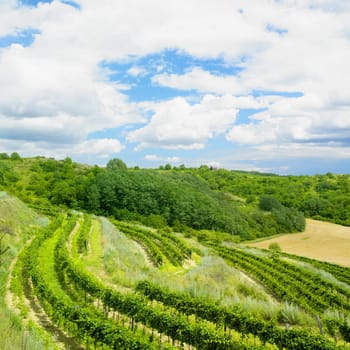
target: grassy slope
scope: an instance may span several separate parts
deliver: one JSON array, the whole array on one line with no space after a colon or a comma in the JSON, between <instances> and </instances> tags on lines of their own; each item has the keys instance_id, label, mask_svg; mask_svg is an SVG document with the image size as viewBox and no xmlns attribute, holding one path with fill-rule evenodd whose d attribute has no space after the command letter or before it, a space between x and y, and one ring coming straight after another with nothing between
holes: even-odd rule
<instances>
[{"instance_id":1,"label":"grassy slope","mask_svg":"<svg viewBox=\"0 0 350 350\"><path fill-rule=\"evenodd\" d=\"M99 220L95 217L90 236L90 254L83 258L94 273L102 279L109 277L115 277L123 285L134 285L139 279L148 278L157 283L166 285L172 289L185 290L195 295L199 295L218 300L224 303L242 303L243 307L253 312L275 315L280 309L286 307L267 301L263 291L252 281L247 279L236 270L228 266L219 258L210 255L208 251L200 258L196 259L196 264L182 268L164 268L157 270L147 265L143 255L139 252L140 248L122 235L105 219ZM16 198L1 194L0 199L0 215L1 223L9 226L16 234L8 238L8 242L13 246L12 256L8 256L7 265L1 268L1 282L6 281L8 264L29 235L28 228L35 223L39 223L43 220ZM0 335L0 349L12 350L20 348L21 344L22 329L19 320L8 310L4 302L4 297L2 293L0 308ZM310 240L316 248L317 244L312 238L320 239L317 235L326 233L322 228L329 227L328 236L333 233L333 240L343 234L346 238L348 233L348 244L350 244L350 233L346 228L328 224L323 222L308 221L307 233L288 235L278 238L290 237L294 238L302 236L309 238L299 239L301 246ZM295 323L311 325L310 321L306 319L304 315L297 316L305 319ZM310 223L314 223L313 230L310 231ZM118 262L118 258L124 253L123 259ZM323 243L329 248L330 243ZM280 243L283 250L288 250ZM112 275L118 270L117 276Z\"/></svg>"},{"instance_id":2,"label":"grassy slope","mask_svg":"<svg viewBox=\"0 0 350 350\"><path fill-rule=\"evenodd\" d=\"M11 262L16 256L26 240L29 238L34 227L38 225L44 224L46 220L38 215L32 210L28 208L25 204L16 198L8 195L4 192L0 192L0 228L12 234L6 235L4 240L10 249L3 258L3 260L0 264L0 285L5 286L7 281ZM0 288L0 349L11 350L21 349L24 341L31 349L44 349L45 347L41 341L41 336L35 329L28 332L25 331L22 325L21 319L11 310L8 307L5 300L6 288Z\"/></svg>"},{"instance_id":3,"label":"grassy slope","mask_svg":"<svg viewBox=\"0 0 350 350\"><path fill-rule=\"evenodd\" d=\"M275 242L279 244L283 252L285 252L308 257L316 259L335 263L346 266L350 266L350 227L343 226L316 220L307 219L306 231L302 233L289 234L265 240L259 240L259 242L249 243L248 245L261 248L268 248L270 244Z\"/></svg>"}]
</instances>

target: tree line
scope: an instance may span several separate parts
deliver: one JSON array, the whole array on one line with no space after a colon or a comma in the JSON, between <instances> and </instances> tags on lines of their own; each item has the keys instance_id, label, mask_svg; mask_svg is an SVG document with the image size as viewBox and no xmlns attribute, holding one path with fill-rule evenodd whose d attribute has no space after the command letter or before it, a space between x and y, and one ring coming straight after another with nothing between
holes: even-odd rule
<instances>
[{"instance_id":1,"label":"tree line","mask_svg":"<svg viewBox=\"0 0 350 350\"><path fill-rule=\"evenodd\" d=\"M213 176L207 177L209 172L216 173L208 169L193 169L164 167L160 169L127 168L124 162L119 159L111 159L106 167L88 166L75 163L69 158L60 161L39 157L28 159L0 159L0 186L13 192L26 202L38 204L45 208L51 205L67 207L86 211L100 215L111 216L120 220L134 220L158 228L169 226L178 231L185 231L190 229L199 230L205 229L228 232L243 240L284 232L303 231L305 224L304 216L293 207L287 207L277 197L260 193L257 202L250 202L248 198L238 198L228 195L229 180L223 179L226 185L221 188L213 186ZM272 207L264 207L264 201L273 201Z\"/></svg>"}]
</instances>

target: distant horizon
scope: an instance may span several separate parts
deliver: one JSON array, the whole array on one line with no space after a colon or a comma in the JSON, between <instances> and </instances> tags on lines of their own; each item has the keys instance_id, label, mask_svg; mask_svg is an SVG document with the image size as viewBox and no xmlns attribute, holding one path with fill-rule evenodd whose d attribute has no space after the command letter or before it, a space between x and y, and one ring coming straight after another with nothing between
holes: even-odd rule
<instances>
[{"instance_id":1,"label":"distant horizon","mask_svg":"<svg viewBox=\"0 0 350 350\"><path fill-rule=\"evenodd\" d=\"M328 171L317 173L288 173L282 174L270 172L264 172L256 170L248 170L236 168L217 167L207 164L194 165L192 166L184 163L173 165L169 162L165 163L162 163L157 166L141 166L138 164L134 164L130 165L123 159L119 157L115 157L108 160L106 164L88 163L77 161L68 156L63 158L59 158L52 156L35 155L26 157L22 157L19 153L21 159L51 159L57 161L63 161L67 158L69 158L75 163L81 165L92 166L90 167L97 166L105 169L109 160L117 158L123 161L126 165L128 169L133 169L138 166L141 169L159 170L167 165L171 165L171 169L182 170L183 166L185 171L185 169L198 169L203 166L205 166L214 171L217 170L223 170L240 172L247 173L257 173L263 175L289 176L314 176L321 175L321 176L330 174L335 175L350 175L350 173L342 172L334 172ZM8 153L9 157L10 156L12 152ZM0 153L7 153L0 151Z\"/></svg>"},{"instance_id":2,"label":"distant horizon","mask_svg":"<svg viewBox=\"0 0 350 350\"><path fill-rule=\"evenodd\" d=\"M41 155L58 159L68 157L79 163L105 165L111 158L120 158L131 167L155 168L168 163L174 166L198 167L202 164L219 168L285 175L350 174L350 3L342 0L223 0L219 2L212 0L159 0L123 2L116 0L4 0L0 4L0 113L0 151L8 153L16 151L24 157Z\"/></svg>"}]
</instances>

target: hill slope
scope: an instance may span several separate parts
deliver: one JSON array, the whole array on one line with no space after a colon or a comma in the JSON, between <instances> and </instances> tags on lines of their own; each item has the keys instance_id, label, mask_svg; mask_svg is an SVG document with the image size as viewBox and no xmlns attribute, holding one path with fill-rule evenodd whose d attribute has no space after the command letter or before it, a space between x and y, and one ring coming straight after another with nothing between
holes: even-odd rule
<instances>
[{"instance_id":1,"label":"hill slope","mask_svg":"<svg viewBox=\"0 0 350 350\"><path fill-rule=\"evenodd\" d=\"M128 169L120 160L110 161L106 168L86 166L74 163L68 158L62 161L51 159L34 158L15 160L0 160L0 187L7 188L24 200L47 207L49 203L92 212L98 215L113 216L118 219L136 220L153 227L163 227L168 225L184 231L189 228L214 230L228 232L243 240L266 236L276 233L302 231L305 224L303 216L293 208L287 208L282 205L276 206L270 211L261 210L258 203L248 203L242 198L211 188L210 183L193 169Z\"/></svg>"}]
</instances>

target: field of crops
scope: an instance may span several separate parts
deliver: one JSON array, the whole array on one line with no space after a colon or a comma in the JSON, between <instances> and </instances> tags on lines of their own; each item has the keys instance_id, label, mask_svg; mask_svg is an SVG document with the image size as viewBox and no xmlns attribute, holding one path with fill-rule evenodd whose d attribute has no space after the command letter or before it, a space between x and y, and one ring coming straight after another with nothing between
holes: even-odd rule
<instances>
[{"instance_id":1,"label":"field of crops","mask_svg":"<svg viewBox=\"0 0 350 350\"><path fill-rule=\"evenodd\" d=\"M129 222L115 221L75 212L60 212L51 219L50 224L38 229L27 241L14 260L9 279L10 306L29 324L34 322L46 338L52 339L37 349L292 349L350 349L350 268L286 254L273 254L269 251L245 247L223 242L203 241L168 230L157 230ZM22 349L29 349L24 331Z\"/></svg>"}]
</instances>

